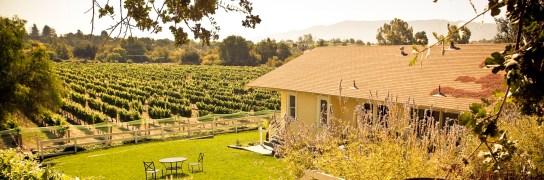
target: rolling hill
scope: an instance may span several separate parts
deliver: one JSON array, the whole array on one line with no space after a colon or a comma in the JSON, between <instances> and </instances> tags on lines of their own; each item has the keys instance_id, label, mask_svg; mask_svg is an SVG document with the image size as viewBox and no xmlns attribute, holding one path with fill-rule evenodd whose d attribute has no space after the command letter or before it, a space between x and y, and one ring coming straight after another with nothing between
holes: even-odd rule
<instances>
[{"instance_id":1,"label":"rolling hill","mask_svg":"<svg viewBox=\"0 0 544 180\"><path fill-rule=\"evenodd\" d=\"M344 39L351 38L360 39L364 41L376 42L375 36L378 28L389 21L383 20L381 21L346 21L330 25L323 25L310 27L306 29L290 31L282 33L273 34L268 36L277 40L289 40L287 39L295 40L302 35L311 33L316 40L320 38L325 39L337 38ZM425 31L431 43L436 41L434 37L432 37L432 32L436 32L440 34L445 34L447 31L447 23L454 25L458 25L464 23L461 21L433 20L416 20L412 21L407 21L409 25L413 27L414 32ZM468 26L472 33L470 40L492 39L497 32L495 23L485 23L471 22ZM259 39L266 38L267 37L262 37Z\"/></svg>"}]
</instances>

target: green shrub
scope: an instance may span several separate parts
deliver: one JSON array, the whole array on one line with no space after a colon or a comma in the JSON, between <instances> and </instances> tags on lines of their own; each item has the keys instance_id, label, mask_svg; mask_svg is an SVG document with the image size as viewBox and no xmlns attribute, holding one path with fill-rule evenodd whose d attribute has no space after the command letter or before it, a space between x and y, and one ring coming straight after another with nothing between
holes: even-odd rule
<instances>
[{"instance_id":1,"label":"green shrub","mask_svg":"<svg viewBox=\"0 0 544 180\"><path fill-rule=\"evenodd\" d=\"M56 171L49 167L44 167L32 156L26 157L20 152L16 150L12 149L7 149L5 150L0 150L0 179L44 179L53 180L66 179L70 179L69 177L63 174Z\"/></svg>"},{"instance_id":2,"label":"green shrub","mask_svg":"<svg viewBox=\"0 0 544 180\"><path fill-rule=\"evenodd\" d=\"M153 119L159 119L171 117L171 113L170 109L165 109L160 107L152 106L149 111L149 116Z\"/></svg>"}]
</instances>

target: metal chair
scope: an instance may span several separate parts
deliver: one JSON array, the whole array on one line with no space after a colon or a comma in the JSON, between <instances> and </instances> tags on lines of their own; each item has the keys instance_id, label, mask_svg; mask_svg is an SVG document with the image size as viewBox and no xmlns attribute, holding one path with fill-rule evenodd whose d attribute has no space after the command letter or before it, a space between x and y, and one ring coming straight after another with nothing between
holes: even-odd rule
<instances>
[{"instance_id":1,"label":"metal chair","mask_svg":"<svg viewBox=\"0 0 544 180\"><path fill-rule=\"evenodd\" d=\"M197 172L202 171L203 171L203 166L204 154L202 153L199 154L198 162L189 163L188 165L188 169L191 169L192 174L194 172L194 168L196 165L197 169L198 167Z\"/></svg>"},{"instance_id":2,"label":"metal chair","mask_svg":"<svg viewBox=\"0 0 544 180\"><path fill-rule=\"evenodd\" d=\"M161 171L161 176L165 176L164 175L161 169L156 169L154 163L155 162L145 162L144 160L143 164L144 162L144 166L146 173L146 180L147 178L147 174L150 173L153 175L151 176L153 179L157 179L156 174L157 176L157 172Z\"/></svg>"}]
</instances>

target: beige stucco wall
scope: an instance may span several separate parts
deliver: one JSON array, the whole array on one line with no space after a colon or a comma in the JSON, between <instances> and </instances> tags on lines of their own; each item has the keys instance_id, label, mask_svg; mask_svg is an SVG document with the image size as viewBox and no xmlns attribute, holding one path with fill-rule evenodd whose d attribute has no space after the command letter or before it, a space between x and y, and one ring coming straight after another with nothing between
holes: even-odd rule
<instances>
[{"instance_id":1,"label":"beige stucco wall","mask_svg":"<svg viewBox=\"0 0 544 180\"><path fill-rule=\"evenodd\" d=\"M297 103L296 104L296 121L294 121L290 124L290 128L300 128L303 126L311 127L317 125L317 96L312 93L300 92L288 91L280 90L281 102L281 114L283 118L288 113L288 99L289 95L295 95Z\"/></svg>"},{"instance_id":2,"label":"beige stucco wall","mask_svg":"<svg viewBox=\"0 0 544 180\"><path fill-rule=\"evenodd\" d=\"M331 98L332 112L332 116L335 123L339 123L346 124L355 125L355 118L354 114L356 106L362 103L364 101L356 99L344 97L332 96Z\"/></svg>"},{"instance_id":3,"label":"beige stucco wall","mask_svg":"<svg viewBox=\"0 0 544 180\"><path fill-rule=\"evenodd\" d=\"M325 98L329 100L329 105L331 106L330 119L330 123L341 123L356 126L356 116L355 110L357 106L366 103L372 104L374 106L373 111L373 116L377 118L378 110L378 105L382 105L383 102L377 101L371 101L364 99L359 99L343 97L324 95L312 93L280 90L281 106L281 117L285 117L288 112L288 99L289 95L295 95L297 103L296 104L296 121L292 121L289 125L289 129L293 130L298 129L304 126L314 128L312 129L318 130L322 128L318 125L319 107L319 100ZM401 102L396 105L399 106L394 114L398 115L404 113L404 106ZM443 125L442 118L443 110L436 108L433 109L439 114L440 123ZM416 107L423 109L427 107Z\"/></svg>"}]
</instances>

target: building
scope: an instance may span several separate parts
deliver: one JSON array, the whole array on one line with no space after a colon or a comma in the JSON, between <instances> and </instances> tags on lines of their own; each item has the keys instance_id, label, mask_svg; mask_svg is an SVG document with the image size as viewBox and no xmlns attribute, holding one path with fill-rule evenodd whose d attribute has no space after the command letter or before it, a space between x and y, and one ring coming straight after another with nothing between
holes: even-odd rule
<instances>
[{"instance_id":1,"label":"building","mask_svg":"<svg viewBox=\"0 0 544 180\"><path fill-rule=\"evenodd\" d=\"M409 67L409 62L413 55L411 45L405 45L401 53L400 46L347 46L319 47L305 53L299 57L249 83L247 87L262 88L279 91L281 95L281 116L289 117L305 124L320 127L331 123L331 118L348 121L353 120L356 108L363 108L368 111L372 112L374 118L388 112L383 103L389 100L399 105L413 104L418 110L421 118L430 109L433 113L426 116L433 117L443 125L444 121L449 118L457 119L458 113L468 110L469 105L474 102L481 102L481 97L486 97L492 94L494 90L503 88L503 75L497 75L491 74L491 69L485 67L483 62L492 52L501 51L505 45L457 45L461 49L455 50L446 47L442 56L442 46L433 47L429 54L425 53L420 54L415 65Z\"/></svg>"}]
</instances>

